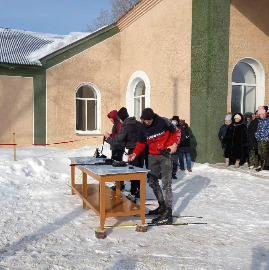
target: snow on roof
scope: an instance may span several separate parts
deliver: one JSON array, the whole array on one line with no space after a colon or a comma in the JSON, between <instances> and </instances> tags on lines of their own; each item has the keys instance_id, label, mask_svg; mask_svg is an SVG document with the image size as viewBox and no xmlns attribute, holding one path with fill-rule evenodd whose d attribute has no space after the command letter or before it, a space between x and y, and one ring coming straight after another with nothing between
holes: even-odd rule
<instances>
[{"instance_id":1,"label":"snow on roof","mask_svg":"<svg viewBox=\"0 0 269 270\"><path fill-rule=\"evenodd\" d=\"M27 31L5 28L0 28L0 63L24 64L25 65L36 65L41 66L41 62L38 60L49 54L81 39L92 33L87 32L72 32L68 35L59 35L55 34L39 33Z\"/></svg>"}]
</instances>

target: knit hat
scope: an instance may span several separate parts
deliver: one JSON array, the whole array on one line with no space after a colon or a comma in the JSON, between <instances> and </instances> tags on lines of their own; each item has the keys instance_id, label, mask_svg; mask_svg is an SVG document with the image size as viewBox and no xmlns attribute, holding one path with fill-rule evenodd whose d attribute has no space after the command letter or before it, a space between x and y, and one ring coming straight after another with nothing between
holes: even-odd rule
<instances>
[{"instance_id":1,"label":"knit hat","mask_svg":"<svg viewBox=\"0 0 269 270\"><path fill-rule=\"evenodd\" d=\"M154 111L150 108L146 108L142 111L141 118L141 119L145 120L149 120L153 119L155 115Z\"/></svg>"},{"instance_id":2,"label":"knit hat","mask_svg":"<svg viewBox=\"0 0 269 270\"><path fill-rule=\"evenodd\" d=\"M239 114L235 114L234 119L236 119L236 118L241 120L242 118Z\"/></svg>"},{"instance_id":3,"label":"knit hat","mask_svg":"<svg viewBox=\"0 0 269 270\"><path fill-rule=\"evenodd\" d=\"M127 118L129 117L129 115L126 108L124 107L123 107L118 111L117 115L119 119L123 121Z\"/></svg>"},{"instance_id":4,"label":"knit hat","mask_svg":"<svg viewBox=\"0 0 269 270\"><path fill-rule=\"evenodd\" d=\"M172 122L173 120L177 121L177 124L181 123L180 122L180 120L178 116L173 116L171 120Z\"/></svg>"},{"instance_id":5,"label":"knit hat","mask_svg":"<svg viewBox=\"0 0 269 270\"><path fill-rule=\"evenodd\" d=\"M263 106L260 106L258 109L258 115L262 114L266 114L266 111Z\"/></svg>"},{"instance_id":6,"label":"knit hat","mask_svg":"<svg viewBox=\"0 0 269 270\"><path fill-rule=\"evenodd\" d=\"M231 121L232 117L232 115L231 114L227 114L225 118L225 121Z\"/></svg>"}]
</instances>

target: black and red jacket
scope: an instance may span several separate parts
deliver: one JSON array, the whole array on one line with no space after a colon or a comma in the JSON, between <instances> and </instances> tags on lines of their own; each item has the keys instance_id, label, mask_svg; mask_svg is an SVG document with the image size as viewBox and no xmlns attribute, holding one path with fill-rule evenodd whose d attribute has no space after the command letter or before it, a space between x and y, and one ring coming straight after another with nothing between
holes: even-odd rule
<instances>
[{"instance_id":1,"label":"black and red jacket","mask_svg":"<svg viewBox=\"0 0 269 270\"><path fill-rule=\"evenodd\" d=\"M112 133L110 135L111 138L115 138L115 136L119 133L121 126L122 128L123 123L120 122L117 117L117 110L113 110L107 115L110 119L111 117L114 121L112 129ZM120 143L116 143L112 144L111 142L110 146L111 150L117 150L115 149L124 150L125 147L124 144Z\"/></svg>"},{"instance_id":2,"label":"black and red jacket","mask_svg":"<svg viewBox=\"0 0 269 270\"><path fill-rule=\"evenodd\" d=\"M161 117L155 114L152 124L149 126L144 123L141 127L140 130L137 143L135 148L133 152L138 155L142 152L146 144L150 145L149 146L149 153L151 154L158 155L162 153L157 149L164 149L174 144L174 143L179 144L180 140L180 130L175 127L168 119Z\"/></svg>"}]
</instances>

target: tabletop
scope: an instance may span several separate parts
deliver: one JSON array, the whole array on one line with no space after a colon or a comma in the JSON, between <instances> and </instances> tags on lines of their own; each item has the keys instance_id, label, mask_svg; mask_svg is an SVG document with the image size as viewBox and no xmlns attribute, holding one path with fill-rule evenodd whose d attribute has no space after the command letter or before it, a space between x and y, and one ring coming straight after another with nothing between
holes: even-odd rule
<instances>
[{"instance_id":1,"label":"tabletop","mask_svg":"<svg viewBox=\"0 0 269 270\"><path fill-rule=\"evenodd\" d=\"M149 170L131 165L127 164L127 166L123 167L114 167L111 165L101 165L99 164L95 165L96 163L105 162L105 158L85 157L69 157L70 160L89 170L95 174L99 175L103 175L122 174L139 173L144 172L148 174ZM83 164L87 164L88 165L83 165Z\"/></svg>"}]
</instances>

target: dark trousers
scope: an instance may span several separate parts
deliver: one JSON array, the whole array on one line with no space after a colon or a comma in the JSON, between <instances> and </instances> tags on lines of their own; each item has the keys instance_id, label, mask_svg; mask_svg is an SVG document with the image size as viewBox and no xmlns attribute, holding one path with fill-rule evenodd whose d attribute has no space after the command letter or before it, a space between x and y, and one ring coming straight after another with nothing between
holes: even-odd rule
<instances>
[{"instance_id":1,"label":"dark trousers","mask_svg":"<svg viewBox=\"0 0 269 270\"><path fill-rule=\"evenodd\" d=\"M123 159L124 150L114 149L116 150L112 150L111 157L112 160L120 161L124 160ZM120 181L120 185L123 186L124 189L124 181Z\"/></svg>"},{"instance_id":2,"label":"dark trousers","mask_svg":"<svg viewBox=\"0 0 269 270\"><path fill-rule=\"evenodd\" d=\"M140 155L141 155L142 159L142 164L145 164L146 169L148 169L148 160L149 150L149 146L147 143L144 149Z\"/></svg>"},{"instance_id":3,"label":"dark trousers","mask_svg":"<svg viewBox=\"0 0 269 270\"><path fill-rule=\"evenodd\" d=\"M114 160L118 161L122 161L124 152L124 150L114 149L116 150L110 150L112 151L111 155L111 159Z\"/></svg>"},{"instance_id":4,"label":"dark trousers","mask_svg":"<svg viewBox=\"0 0 269 270\"><path fill-rule=\"evenodd\" d=\"M269 141L267 141L266 146L266 151L265 162L265 166L268 167L269 167Z\"/></svg>"},{"instance_id":5,"label":"dark trousers","mask_svg":"<svg viewBox=\"0 0 269 270\"><path fill-rule=\"evenodd\" d=\"M131 194L134 195L138 192L139 192L140 188L140 181L138 180L132 180L131 183ZM130 164L137 167L143 168L143 163L144 161L142 156L140 154L139 156L135 156L137 157L131 162L128 163ZM128 151L128 155L131 155L129 154L133 153L133 150L135 149L129 149Z\"/></svg>"},{"instance_id":6,"label":"dark trousers","mask_svg":"<svg viewBox=\"0 0 269 270\"><path fill-rule=\"evenodd\" d=\"M152 188L155 195L160 205L165 203L165 204L167 208L172 208L173 197L172 192L172 161L166 157L162 155L155 155L149 154L149 170L151 170L149 174L148 181L150 187ZM160 186L158 178L158 177L161 171L162 173L162 184L163 188Z\"/></svg>"}]
</instances>

